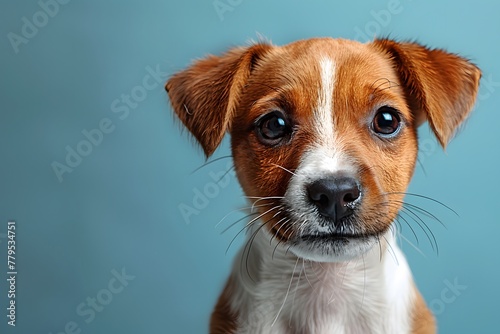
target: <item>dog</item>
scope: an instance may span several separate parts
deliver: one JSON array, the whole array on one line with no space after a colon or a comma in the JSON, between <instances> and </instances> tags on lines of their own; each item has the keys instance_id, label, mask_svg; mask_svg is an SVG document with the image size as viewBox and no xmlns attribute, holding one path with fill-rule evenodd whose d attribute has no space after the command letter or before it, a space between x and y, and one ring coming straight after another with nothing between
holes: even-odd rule
<instances>
[{"instance_id":1,"label":"dog","mask_svg":"<svg viewBox=\"0 0 500 334\"><path fill-rule=\"evenodd\" d=\"M474 107L481 74L481 70L467 59L440 49L431 49L416 42L402 42L384 38L363 44L355 41L329 38L313 38L278 47L265 41L235 48L220 56L211 55L196 61L188 68L173 75L165 84L174 112L202 147L207 158L213 154L226 132L230 132L232 154L236 175L251 205L247 230L247 242L235 260L231 274L211 316L210 333L312 333L405 333L420 334L436 332L435 320L415 285L408 265L397 245L394 224L403 205L406 191L414 171L418 151L417 128L426 121L444 149Z\"/></svg>"}]
</instances>

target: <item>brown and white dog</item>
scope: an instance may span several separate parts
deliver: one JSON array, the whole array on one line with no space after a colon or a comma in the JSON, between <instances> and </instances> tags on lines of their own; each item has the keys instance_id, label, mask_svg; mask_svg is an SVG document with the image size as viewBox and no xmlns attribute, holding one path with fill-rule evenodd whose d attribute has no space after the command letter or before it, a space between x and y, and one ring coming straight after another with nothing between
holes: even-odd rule
<instances>
[{"instance_id":1,"label":"brown and white dog","mask_svg":"<svg viewBox=\"0 0 500 334\"><path fill-rule=\"evenodd\" d=\"M409 267L395 240L393 224L403 204L406 189L413 174L418 151L417 127L426 121L444 148L474 106L481 73L477 67L460 56L414 43L380 39L366 44L342 39L319 38L299 41L280 47L265 43L234 49L221 56L210 56L171 77L166 86L174 111L202 146L208 158L220 143L226 131L231 134L232 151L237 177L256 214L248 223L248 244L241 250L211 318L210 333L435 333L435 322L413 281Z\"/></svg>"}]
</instances>

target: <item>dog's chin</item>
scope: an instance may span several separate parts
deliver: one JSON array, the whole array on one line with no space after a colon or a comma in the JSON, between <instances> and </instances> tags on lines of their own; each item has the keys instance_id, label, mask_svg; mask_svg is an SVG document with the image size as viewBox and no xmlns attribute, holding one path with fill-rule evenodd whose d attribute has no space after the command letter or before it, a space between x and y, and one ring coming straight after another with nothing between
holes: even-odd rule
<instances>
[{"instance_id":1,"label":"dog's chin","mask_svg":"<svg viewBox=\"0 0 500 334\"><path fill-rule=\"evenodd\" d=\"M298 257L308 260L318 262L343 262L352 260L360 257L374 247L378 240L376 235L349 236L329 235L321 235L317 236L302 236L293 241L289 249L294 254Z\"/></svg>"}]
</instances>

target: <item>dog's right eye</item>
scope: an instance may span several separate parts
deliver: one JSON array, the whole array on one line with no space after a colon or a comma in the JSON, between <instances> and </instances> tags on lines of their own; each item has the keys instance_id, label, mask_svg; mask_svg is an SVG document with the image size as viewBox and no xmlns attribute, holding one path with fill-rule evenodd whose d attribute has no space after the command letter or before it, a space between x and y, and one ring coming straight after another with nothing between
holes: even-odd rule
<instances>
[{"instance_id":1,"label":"dog's right eye","mask_svg":"<svg viewBox=\"0 0 500 334\"><path fill-rule=\"evenodd\" d=\"M372 128L374 132L380 136L388 138L395 136L401 128L401 122L399 114L396 109L388 106L384 106L379 108L372 122Z\"/></svg>"},{"instance_id":2,"label":"dog's right eye","mask_svg":"<svg viewBox=\"0 0 500 334\"><path fill-rule=\"evenodd\" d=\"M259 138L264 144L271 145L275 145L279 143L282 139L284 137L290 133L290 128L283 114L279 111L274 111L270 113L265 115L258 120L256 125L257 133Z\"/></svg>"}]
</instances>

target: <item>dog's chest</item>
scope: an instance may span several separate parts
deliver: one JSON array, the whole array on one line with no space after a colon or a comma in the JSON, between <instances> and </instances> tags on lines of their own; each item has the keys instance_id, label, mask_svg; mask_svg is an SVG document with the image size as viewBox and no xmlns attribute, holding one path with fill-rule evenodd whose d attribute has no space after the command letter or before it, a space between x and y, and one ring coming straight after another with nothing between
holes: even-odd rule
<instances>
[{"instance_id":1,"label":"dog's chest","mask_svg":"<svg viewBox=\"0 0 500 334\"><path fill-rule=\"evenodd\" d=\"M384 333L384 329L389 326L380 320L381 309L386 308L387 304L383 292L384 288L380 281L367 281L363 275L354 278L350 275L343 277L344 273L340 271L334 271L326 273L318 273L313 270L304 269L299 273L284 275L273 280L269 279L259 285L255 303L249 310L248 332L271 333L288 333L292 334L307 333Z\"/></svg>"},{"instance_id":2,"label":"dog's chest","mask_svg":"<svg viewBox=\"0 0 500 334\"><path fill-rule=\"evenodd\" d=\"M410 272L403 257L399 257L399 251L396 247L394 255L399 258L397 262L391 257L382 260L377 256L372 267L370 257L365 261L336 264L321 264L298 260L295 265L290 266L290 262L275 258L269 262L261 258L259 269L261 275L257 281L246 280L244 289L240 290L236 308L240 310L239 333L285 334L305 334L310 333L319 334L396 333L401 334L408 333L410 321L408 310L411 304L412 289Z\"/></svg>"}]
</instances>

